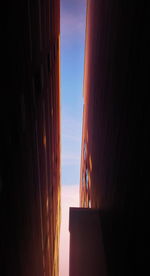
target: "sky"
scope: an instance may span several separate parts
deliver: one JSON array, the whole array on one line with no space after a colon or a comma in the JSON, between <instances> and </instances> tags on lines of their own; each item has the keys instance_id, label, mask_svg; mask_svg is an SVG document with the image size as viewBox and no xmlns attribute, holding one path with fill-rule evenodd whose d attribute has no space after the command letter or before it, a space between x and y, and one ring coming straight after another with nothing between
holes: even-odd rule
<instances>
[{"instance_id":1,"label":"sky","mask_svg":"<svg viewBox=\"0 0 150 276\"><path fill-rule=\"evenodd\" d=\"M61 23L61 54L60 52L61 60L60 59L61 67L61 179L62 189L61 204L62 214L61 221L60 248L60 271L59 276L69 276L69 233L68 229L69 225L69 206L79 206L79 190L80 168L81 147L82 125L83 97L83 81L84 59L85 31L86 0L61 0L61 17L60 15Z\"/></svg>"}]
</instances>

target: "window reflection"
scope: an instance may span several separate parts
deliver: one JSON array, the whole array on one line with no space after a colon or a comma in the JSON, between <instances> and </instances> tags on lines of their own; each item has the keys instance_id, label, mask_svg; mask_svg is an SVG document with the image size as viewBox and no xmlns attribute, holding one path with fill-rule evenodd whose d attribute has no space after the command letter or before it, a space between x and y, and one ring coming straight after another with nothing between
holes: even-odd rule
<instances>
[{"instance_id":1,"label":"window reflection","mask_svg":"<svg viewBox=\"0 0 150 276\"><path fill-rule=\"evenodd\" d=\"M86 174L85 175L86 187L88 190L88 179L89 181L88 173L88 169L86 167L86 173L85 171Z\"/></svg>"},{"instance_id":2,"label":"window reflection","mask_svg":"<svg viewBox=\"0 0 150 276\"><path fill-rule=\"evenodd\" d=\"M87 145L85 141L84 143L84 149L83 150L84 160L86 160L87 156Z\"/></svg>"}]
</instances>

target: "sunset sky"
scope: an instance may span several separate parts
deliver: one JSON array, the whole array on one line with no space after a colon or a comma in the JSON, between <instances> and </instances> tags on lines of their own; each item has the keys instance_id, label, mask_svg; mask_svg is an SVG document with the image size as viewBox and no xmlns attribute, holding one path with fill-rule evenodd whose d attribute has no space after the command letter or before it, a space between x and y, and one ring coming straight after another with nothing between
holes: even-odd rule
<instances>
[{"instance_id":1,"label":"sunset sky","mask_svg":"<svg viewBox=\"0 0 150 276\"><path fill-rule=\"evenodd\" d=\"M69 223L69 206L79 206L79 189L80 167L81 145L82 122L83 100L82 92L83 86L84 49L85 35L85 24L86 0L61 0L61 138L62 136L61 145L61 164L62 168L61 172L62 176L62 197L61 201L62 209L62 217L60 243L60 276L69 276L69 233L68 229Z\"/></svg>"}]
</instances>

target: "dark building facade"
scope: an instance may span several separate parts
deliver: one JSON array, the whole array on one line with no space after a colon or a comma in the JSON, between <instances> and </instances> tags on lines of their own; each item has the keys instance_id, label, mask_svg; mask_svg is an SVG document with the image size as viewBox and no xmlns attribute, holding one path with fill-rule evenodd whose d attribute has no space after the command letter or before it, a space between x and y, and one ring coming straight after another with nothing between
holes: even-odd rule
<instances>
[{"instance_id":1,"label":"dark building facade","mask_svg":"<svg viewBox=\"0 0 150 276\"><path fill-rule=\"evenodd\" d=\"M3 12L5 16L5 32L3 41L4 47L4 51L3 80L0 101L1 132L0 139L0 275L25 276L59 276L59 255L60 207L60 0L36 0L32 1L28 1L9 1L4 5Z\"/></svg>"},{"instance_id":2,"label":"dark building facade","mask_svg":"<svg viewBox=\"0 0 150 276\"><path fill-rule=\"evenodd\" d=\"M94 276L119 275L131 275L131 271L129 268L129 264L124 265L124 261L128 262L128 255L130 254L128 246L128 232L130 231L129 218L125 214L108 211L104 211L99 209L93 208L70 208L69 226L70 236L70 251L69 274L71 276L80 276L85 275L89 276L94 275ZM130 220L130 224L132 223Z\"/></svg>"},{"instance_id":3,"label":"dark building facade","mask_svg":"<svg viewBox=\"0 0 150 276\"><path fill-rule=\"evenodd\" d=\"M83 93L84 101L83 119L82 142L81 165L80 188L80 206L96 208L106 212L115 213L115 217L120 218L124 218L126 235L121 227L119 232L122 233L122 241L126 240L126 249L119 247L115 254L124 256L124 261L122 258L122 271L118 270L117 265L109 270L109 275L130 275L134 275L139 267L145 267L143 264L145 260L141 253L143 250L138 250L138 245L144 246L143 234L138 234L144 232L146 228L143 216L148 205L147 186L148 171L147 160L149 121L150 115L149 113L147 87L149 87L148 76L148 50L147 46L148 40L147 34L148 16L146 5L135 4L134 1L105 1L87 0L86 32L84 76L84 89ZM109 268L110 256L106 261ZM140 225L137 221L141 221Z\"/></svg>"},{"instance_id":4,"label":"dark building facade","mask_svg":"<svg viewBox=\"0 0 150 276\"><path fill-rule=\"evenodd\" d=\"M99 275L103 276L107 275L106 267L106 263L104 250L104 246L102 236L102 231L101 227L99 210L86 208L70 208L69 226L70 236L70 251L69 274L71 276L80 276L84 275L91 276L89 275L99 276Z\"/></svg>"}]
</instances>

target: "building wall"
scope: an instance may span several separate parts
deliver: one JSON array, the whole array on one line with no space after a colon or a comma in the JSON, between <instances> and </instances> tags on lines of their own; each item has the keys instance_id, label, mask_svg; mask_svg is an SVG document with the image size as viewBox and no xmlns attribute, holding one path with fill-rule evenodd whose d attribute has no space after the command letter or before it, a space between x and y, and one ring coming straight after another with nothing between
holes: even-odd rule
<instances>
[{"instance_id":1,"label":"building wall","mask_svg":"<svg viewBox=\"0 0 150 276\"><path fill-rule=\"evenodd\" d=\"M103 240L102 239L102 231L100 222L99 211L91 209L83 208L70 208L69 228L70 234L70 251L69 274L71 276L82 276L84 275L91 276L89 275L100 276L98 275L107 276L106 263Z\"/></svg>"},{"instance_id":2,"label":"building wall","mask_svg":"<svg viewBox=\"0 0 150 276\"><path fill-rule=\"evenodd\" d=\"M6 34L7 38L4 42L6 47L5 52L5 58L4 76L7 80L3 88L4 93L1 96L1 127L2 133L0 147L1 154L0 161L0 169L1 187L0 196L1 222L0 237L1 245L0 251L1 257L1 275L12 275L16 276L29 275L59 275L58 270L59 258L58 254L60 223L60 112L60 11L60 5L59 1L42 1L39 0L35 1L16 1L3 10L6 16Z\"/></svg>"},{"instance_id":3,"label":"building wall","mask_svg":"<svg viewBox=\"0 0 150 276\"><path fill-rule=\"evenodd\" d=\"M148 117L146 85L148 85L147 72L146 68L147 60L147 37L146 33L147 23L147 14L144 6L134 5L133 1L104 1L88 0L87 5L86 34L85 53L84 82L84 110L82 144L80 190L81 198L80 202L81 206L89 206L107 209L127 209L134 212L137 206L135 202L138 196L140 196L140 183L145 177L147 171L142 160L146 160L146 154L144 153L147 147L148 132L146 127ZM88 188L86 188L86 169L88 176ZM86 156L84 159L84 148L86 148ZM139 186L135 189L136 182ZM143 13L141 16L141 9Z\"/></svg>"},{"instance_id":4,"label":"building wall","mask_svg":"<svg viewBox=\"0 0 150 276\"><path fill-rule=\"evenodd\" d=\"M127 275L131 273L135 273L137 269L131 270L133 263L133 254L130 260L130 256L128 240L128 234L131 230L130 229L132 222L128 223L128 217L124 212L124 214L116 212L108 211L103 211L99 209L89 208L70 208L69 226L70 236L70 261L69 274L70 276L91 275L97 276L102 275L102 276L111 275ZM133 242L133 239L130 240Z\"/></svg>"},{"instance_id":5,"label":"building wall","mask_svg":"<svg viewBox=\"0 0 150 276\"><path fill-rule=\"evenodd\" d=\"M83 93L84 101L83 127L82 134L81 174L80 177L80 207L87 207L98 208L103 211L112 211L120 214L119 216L126 218L126 245L124 261L122 263L123 270L120 275L127 275L129 270L132 275L139 269L142 275L145 268L146 259L144 245L147 239L146 221L144 215L148 207L148 190L147 179L149 179L147 156L149 156L148 152L149 136L149 120L148 93L149 85L147 68L149 68L148 37L147 38L149 17L147 11L147 7L143 4L134 3L134 1L104 1L88 0L87 5L86 32L85 51L84 84L84 89ZM123 227L120 231L120 243L124 240ZM110 269L110 275L118 275L112 273L115 271ZM123 248L120 248L120 257L123 253Z\"/></svg>"}]
</instances>

